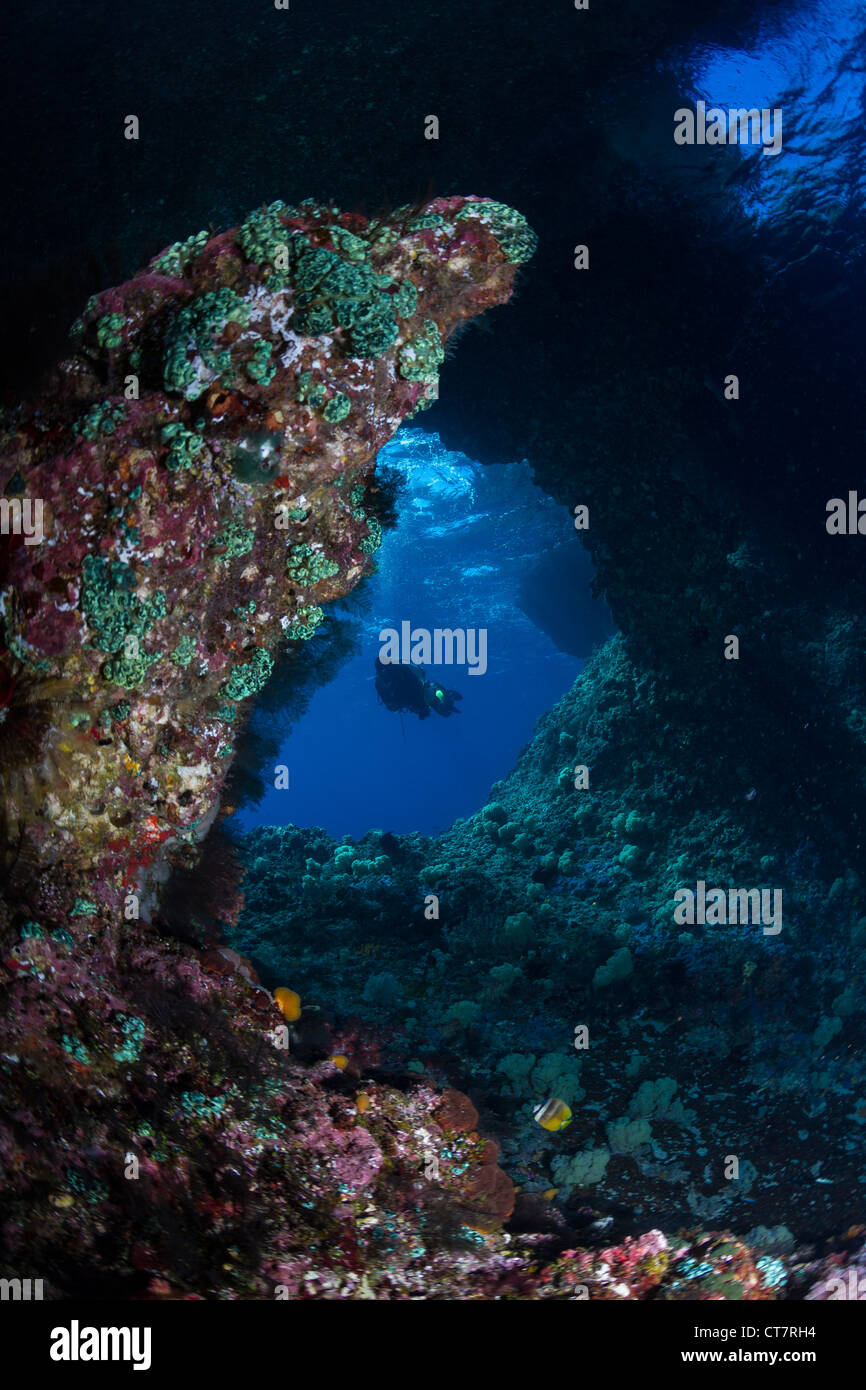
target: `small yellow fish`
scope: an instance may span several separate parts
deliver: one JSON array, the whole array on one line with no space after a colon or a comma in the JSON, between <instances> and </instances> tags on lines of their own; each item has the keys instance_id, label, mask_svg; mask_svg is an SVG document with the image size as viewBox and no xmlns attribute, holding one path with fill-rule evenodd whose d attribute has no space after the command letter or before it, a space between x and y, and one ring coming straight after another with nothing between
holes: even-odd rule
<instances>
[{"instance_id":1,"label":"small yellow fish","mask_svg":"<svg viewBox=\"0 0 866 1390\"><path fill-rule=\"evenodd\" d=\"M534 1111L534 1118L541 1127L550 1132L556 1132L565 1128L571 1122L572 1112L569 1106L559 1098L553 1098L537 1106Z\"/></svg>"},{"instance_id":2,"label":"small yellow fish","mask_svg":"<svg viewBox=\"0 0 866 1390\"><path fill-rule=\"evenodd\" d=\"M331 1055L330 1061L340 1070L345 1070L349 1064L349 1058L342 1054Z\"/></svg>"}]
</instances>

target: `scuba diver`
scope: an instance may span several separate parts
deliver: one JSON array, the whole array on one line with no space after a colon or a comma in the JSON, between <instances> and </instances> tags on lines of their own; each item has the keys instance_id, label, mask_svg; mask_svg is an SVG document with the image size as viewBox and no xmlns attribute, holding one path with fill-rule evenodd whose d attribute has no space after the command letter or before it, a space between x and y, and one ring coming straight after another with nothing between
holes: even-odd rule
<instances>
[{"instance_id":1,"label":"scuba diver","mask_svg":"<svg viewBox=\"0 0 866 1390\"><path fill-rule=\"evenodd\" d=\"M411 664L393 663L384 664L377 656L375 684L380 701L392 712L405 711L417 714L420 719L426 719L432 709L444 717L459 712L455 703L463 698L460 693L446 688L438 683L428 680L422 668Z\"/></svg>"}]
</instances>

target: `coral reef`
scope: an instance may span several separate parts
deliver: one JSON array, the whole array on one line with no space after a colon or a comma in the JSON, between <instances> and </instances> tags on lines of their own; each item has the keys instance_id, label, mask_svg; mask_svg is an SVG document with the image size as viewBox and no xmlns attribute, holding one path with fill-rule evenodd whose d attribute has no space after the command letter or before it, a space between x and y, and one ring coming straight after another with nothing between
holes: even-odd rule
<instances>
[{"instance_id":1,"label":"coral reef","mask_svg":"<svg viewBox=\"0 0 866 1390\"><path fill-rule=\"evenodd\" d=\"M42 541L5 536L2 575L4 719L26 726L19 760L28 762L4 799L0 848L9 875L8 904L59 925L81 895L115 919L133 892L149 917L168 867L189 861L215 815L244 702L263 688L278 648L313 636L328 602L350 590L371 567L382 530L365 504L378 452L404 419L433 399L444 344L459 323L510 297L515 265L532 246L522 218L482 199L450 198L376 224L309 201L296 209L275 202L225 234L199 234L162 252L127 283L93 297L73 330L74 355L60 364L37 399L4 417L0 450L0 486L6 497L41 507Z\"/></svg>"},{"instance_id":2,"label":"coral reef","mask_svg":"<svg viewBox=\"0 0 866 1390\"><path fill-rule=\"evenodd\" d=\"M373 831L356 843L292 826L255 828L239 845L247 864L245 907L230 936L267 978L289 971L303 993L326 999L338 1018L376 1031L387 1058L413 1059L421 1075L466 1089L502 1145L506 1170L529 1192L560 1188L557 1200L568 1219L582 1203L632 1212L630 1234L645 1220L730 1227L742 1238L755 1227L788 1224L798 1242L822 1241L856 1221L866 1081L862 989L866 952L862 881L852 868L840 874L836 854L807 841L785 805L772 810L766 780L733 796L700 775L719 703L713 686L684 713L679 695L634 660L620 637L595 654L571 692L542 720L515 768L478 812L435 839ZM710 884L773 884L784 894L783 930L766 935L760 923L677 923L675 893L701 879ZM574 1111L569 1128L546 1135L533 1118L534 1108L556 1096ZM573 775L579 764L592 769L588 787Z\"/></svg>"},{"instance_id":3,"label":"coral reef","mask_svg":"<svg viewBox=\"0 0 866 1390\"><path fill-rule=\"evenodd\" d=\"M37 399L3 416L1 480L6 498L42 503L42 538L3 537L0 743L4 756L0 983L5 995L0 1151L9 1193L3 1260L35 1265L53 1296L368 1298L762 1299L790 1295L824 1299L859 1278L863 1229L851 1225L863 1112L863 884L827 848L854 839L839 810L862 799L862 779L847 754L862 745L862 665L845 611L779 603L753 678L774 685L776 668L796 675L783 710L717 678L699 621L713 592L754 627L780 597L784 578L767 561L756 582L739 549L689 562L696 658L661 623L643 564L626 569L600 527L592 551L625 633L598 652L481 810L436 838L371 831L358 843L291 826L255 830L230 853L214 829L249 703L264 691L285 653L314 638L329 606L369 572L382 531L374 496L375 455L402 421L433 402L446 340L463 321L506 299L535 238L519 215L486 200L446 198L375 223L312 203L264 207L230 232L178 242L124 285L94 297L74 329L74 348ZM785 895L785 931L676 922L674 895L697 883L773 885ZM804 712L840 734L821 737L820 752L843 769L838 794L816 801L809 779L781 800L780 741ZM571 1111L570 1124L547 1130L534 1115L551 1101ZM702 516L696 493L674 490L670 515ZM806 612L814 639L803 645L796 628ZM816 699L815 669L835 672ZM733 778L720 746L739 749Z\"/></svg>"},{"instance_id":4,"label":"coral reef","mask_svg":"<svg viewBox=\"0 0 866 1390\"><path fill-rule=\"evenodd\" d=\"M173 245L125 284L94 297L73 330L74 353L56 368L38 397L3 416L0 474L4 496L38 506L41 534L2 537L3 900L0 909L4 1032L0 1079L5 1120L0 1141L7 1192L3 1260L36 1262L52 1295L136 1293L151 1287L236 1297L320 1287L325 1296L413 1296L435 1269L443 1290L467 1287L498 1258L465 1222L501 1224L514 1199L491 1146L463 1123L438 1126L439 1095L416 1080L408 1090L381 1077L341 1079L326 1017L274 1000L241 954L219 946L217 923L231 924L242 903L232 854L200 859L202 842L215 821L245 702L262 690L281 651L313 636L327 604L369 571L382 529L368 498L377 452L404 419L433 399L444 343L461 322L510 297L515 266L531 252L532 235L519 215L482 199L445 198L376 223L312 203L262 208L237 229Z\"/></svg>"},{"instance_id":5,"label":"coral reef","mask_svg":"<svg viewBox=\"0 0 866 1390\"><path fill-rule=\"evenodd\" d=\"M665 1236L659 1231L613 1243L579 1244L574 1231L551 1229L548 1215L522 1202L497 1162L498 1145L478 1133L478 1113L466 1095L383 1069L356 1038L341 1034L350 1055L322 1056L338 1039L325 1024L318 1057L302 1061L286 1039L278 1011L237 952L224 950L207 959L135 922L115 934L44 933L34 923L3 963L4 987L20 985L15 1050L2 1057L3 1090L10 1117L0 1141L4 1178L3 1270L37 1269L49 1298L413 1299L766 1298L775 1296L784 1265L767 1270L742 1244L719 1236ZM514 1234L502 1229L515 1213Z\"/></svg>"}]
</instances>

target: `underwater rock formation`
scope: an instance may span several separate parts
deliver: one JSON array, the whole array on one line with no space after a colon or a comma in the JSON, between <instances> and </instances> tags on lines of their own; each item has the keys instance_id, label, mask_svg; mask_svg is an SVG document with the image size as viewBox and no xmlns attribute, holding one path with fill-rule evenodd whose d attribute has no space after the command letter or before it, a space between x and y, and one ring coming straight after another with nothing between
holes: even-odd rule
<instances>
[{"instance_id":1,"label":"underwater rock formation","mask_svg":"<svg viewBox=\"0 0 866 1390\"><path fill-rule=\"evenodd\" d=\"M94 297L73 329L74 355L59 365L39 397L2 422L0 486L14 523L3 554L2 751L7 773L0 841L12 905L57 926L72 914L122 916L127 895L135 894L146 917L168 865L189 860L216 812L239 709L267 681L278 645L310 637L327 602L349 591L369 569L382 532L367 499L377 453L403 420L433 401L446 339L461 322L510 297L516 266L533 253L534 237L521 215L490 201L450 197L376 223L309 202L295 209L276 202L220 236L196 235L165 250L128 283Z\"/></svg>"},{"instance_id":2,"label":"underwater rock formation","mask_svg":"<svg viewBox=\"0 0 866 1390\"><path fill-rule=\"evenodd\" d=\"M469 1091L485 1126L502 1142L503 1166L528 1195L552 1190L567 1222L589 1202L597 1210L626 1212L621 1231L725 1226L755 1243L761 1258L784 1260L809 1244L818 1251L856 1221L866 1082L862 980L866 967L863 881L769 803L772 784L743 782L720 794L707 737L719 705L711 687L684 712L680 695L633 660L619 636L595 653L571 691L539 722L532 742L480 811L436 838L372 831L357 842L294 826L256 828L244 838L246 904L229 938L252 957L265 978L289 971L303 991L327 1000L338 1019L380 1037L384 1056L410 1062L419 1075ZM705 885L777 885L783 910L782 930L769 921L677 921L678 890ZM568 1128L546 1134L532 1112L554 1096L574 1113ZM789 1227L781 1252L765 1236Z\"/></svg>"},{"instance_id":3,"label":"underwater rock formation","mask_svg":"<svg viewBox=\"0 0 866 1390\"><path fill-rule=\"evenodd\" d=\"M0 1087L6 1117L0 1141L7 1186L5 1258L32 1261L52 1294L186 1291L261 1294L275 1281L300 1286L319 1246L346 1250L341 1293L349 1297L362 1244L388 1250L411 1226L414 1255L425 1220L449 1234L469 1217L498 1223L511 1208L511 1189L487 1142L470 1133L438 1158L437 1093L367 1084L365 1108L330 1090L341 1073L328 1058L328 1025L299 1022L294 1055L285 1051L277 1006L238 953L212 948L203 954L158 932L162 891L172 872L192 866L214 819L244 702L265 685L279 647L311 636L328 601L347 592L370 567L382 532L369 493L377 452L406 417L433 401L447 338L460 323L509 297L516 267L532 254L535 237L519 213L486 199L447 198L375 223L312 203L265 207L229 233L196 235L165 250L127 283L93 298L73 330L74 354L59 365L39 395L3 418L0 465L4 509L0 739L4 772L0 848L6 877L0 915L5 1025ZM235 867L225 858L208 869L219 915L231 923L242 904ZM430 1152L437 1160L426 1183L438 1215L423 1218L416 1178ZM369 1220L373 1191L385 1193L388 1218ZM370 1279L386 1264L371 1254ZM352 1223L363 1210L370 1232Z\"/></svg>"},{"instance_id":4,"label":"underwater rock formation","mask_svg":"<svg viewBox=\"0 0 866 1390\"><path fill-rule=\"evenodd\" d=\"M543 721L516 769L479 812L437 839L372 832L358 845L290 827L250 834L237 863L211 835L245 705L266 683L279 647L311 636L324 608L368 572L380 533L372 484L376 453L404 419L433 400L446 339L462 321L506 299L535 238L519 214L487 200L446 198L375 224L313 204L264 208L233 231L173 245L125 285L95 297L75 329L75 348L36 401L3 418L2 483L8 514L22 523L4 542L1 742L4 767L0 978L7 1018L1 1062L4 1268L31 1267L52 1297L765 1299L797 1280L821 1297L833 1270L850 1268L862 1231L826 1251L797 1244L844 1224L844 1193L818 1186L822 1153L853 1153L860 1074L845 1050L863 1028L851 981L863 970L862 886L854 873L830 876L788 817L788 837L764 833L778 750L757 730L749 774L721 808L708 738L725 700L663 681L619 638L595 655L577 687ZM771 870L795 906L781 942L738 932L671 932L671 896L684 878L762 883ZM742 1083L749 1092L742 1188L726 1190L717 1171ZM184 910L203 951L162 931L167 888ZM551 1134L533 1123L533 1107L553 1094L573 1113L571 1125ZM820 918L824 950L801 950L804 923ZM772 1229L793 1195L803 1228ZM591 793L575 788L576 763L592 767ZM718 1057L734 1059L725 1091L714 1074ZM222 918L230 947L207 934L212 916ZM587 1056L573 1047L579 1025L593 1037ZM756 1204L746 1231L736 1197ZM209 846L195 902L194 867Z\"/></svg>"}]
</instances>

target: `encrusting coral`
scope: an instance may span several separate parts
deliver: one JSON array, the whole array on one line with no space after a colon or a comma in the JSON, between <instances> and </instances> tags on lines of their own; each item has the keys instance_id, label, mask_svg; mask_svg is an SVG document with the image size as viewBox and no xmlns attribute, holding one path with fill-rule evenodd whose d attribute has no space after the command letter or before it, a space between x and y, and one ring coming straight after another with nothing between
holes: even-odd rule
<instances>
[{"instance_id":1,"label":"encrusting coral","mask_svg":"<svg viewBox=\"0 0 866 1390\"><path fill-rule=\"evenodd\" d=\"M0 733L7 759L0 841L6 884L0 908L0 973L5 1017L0 1082L5 1121L0 1137L7 1201L3 1260L37 1267L50 1295L180 1290L195 1296L268 1296L276 1288L350 1298L370 1283L381 1297L413 1297L437 1269L444 1286L471 1287L478 1271L500 1262L466 1221L499 1222L511 1207L511 1186L476 1133L441 1129L435 1090L366 1078L363 1107L353 1103L360 1075L345 1046L335 1047L327 1017L285 988L274 1001L247 960L206 929L200 952L182 918L201 845L214 821L245 703L265 686L280 648L312 638L328 605L370 571L382 533L373 498L376 455L403 421L433 400L445 343L459 324L510 297L517 265L531 254L534 238L521 216L482 199L453 197L375 223L309 201L296 208L275 202L224 234L199 234L169 248L126 283L93 297L72 332L73 354L56 367L36 399L4 414L0 431L0 487L11 509L36 508L40 535L4 534L0 556ZM230 868L211 876L225 900L202 894L201 913L230 923L242 902Z\"/></svg>"},{"instance_id":2,"label":"encrusting coral","mask_svg":"<svg viewBox=\"0 0 866 1390\"><path fill-rule=\"evenodd\" d=\"M0 440L0 488L6 497L40 505L43 536L35 546L12 534L2 556L3 682L12 691L29 681L33 725L21 756L58 771L54 778L18 778L13 805L6 807L0 850L11 873L10 902L49 917L67 914L85 879L100 910L117 919L130 892L138 895L145 916L168 864L189 860L213 817L232 752L240 705L264 686L278 646L311 638L329 601L349 591L370 569L382 530L365 503L378 452L405 419L433 400L444 344L457 325L510 297L516 264L530 255L534 238L521 217L483 199L447 198L376 224L309 201L296 208L276 202L219 236L200 234L164 251L127 283L93 297L73 329L74 355L60 364L38 399L5 416ZM56 692L49 724L41 720L40 685ZM46 887L34 883L32 865L43 870ZM65 862L62 883L52 866Z\"/></svg>"},{"instance_id":3,"label":"encrusting coral","mask_svg":"<svg viewBox=\"0 0 866 1390\"><path fill-rule=\"evenodd\" d=\"M375 455L403 420L433 401L445 343L461 322L510 297L516 268L532 254L535 237L519 213L484 199L445 198L376 223L317 204L271 204L225 234L197 234L167 249L124 285L94 297L74 329L74 348L38 397L2 417L0 483L6 499L41 503L42 540L4 535L0 563L0 726L5 778L0 846L7 881L0 909L0 979L6 1015L0 1069L0 1151L6 1195L2 1272L31 1269L51 1297L723 1299L776 1297L791 1277L823 1298L832 1271L847 1268L863 1231L812 1267L773 1255L761 1226L753 1243L723 1234L652 1229L645 1206L686 1190L691 1215L714 1227L732 1199L700 1183L704 1144L719 1154L727 1111L707 1114L688 1075L753 1037L754 1133L791 1107L777 1082L778 1000L802 969L796 929L759 959L746 933L715 941L709 972L704 938L681 932L670 957L670 894L701 871L712 843L716 875L760 881L767 854L746 810L682 828L668 812L673 789L641 782L640 758L682 715L641 679L619 639L595 657L576 690L543 721L517 768L482 811L435 840L370 833L359 846L293 827L255 832L246 842L247 878L227 852L196 879L248 701L264 689L282 647L313 638L329 605L369 573L382 528L374 506ZM827 1100L827 1126L856 1067L829 1044L860 1028L849 983L819 960L820 1018L797 993L795 1082ZM856 874L826 885L814 874L814 901L827 899L858 963L864 942ZM634 1194L639 1233L613 1230L584 1203ZM615 1046L582 1056L571 1043L576 1023L587 1017ZM696 978L713 980L713 1023L685 996ZM575 796L575 760L593 767L593 793ZM473 1101L449 1077L457 1040ZM640 993L658 962L664 971L649 1014ZM550 1105L570 1123L546 1129L533 1116ZM548 1199L550 1177L563 1186L563 1216ZM778 871L786 885L799 862L794 849ZM743 1162L740 1192L755 1185L755 1166ZM503 1135L507 1173L485 1128ZM431 893L441 899L441 919L422 915Z\"/></svg>"},{"instance_id":4,"label":"encrusting coral","mask_svg":"<svg viewBox=\"0 0 866 1390\"><path fill-rule=\"evenodd\" d=\"M511 773L492 788L488 804L435 837L374 831L340 844L316 827L258 826L237 841L247 867L244 908L228 935L269 977L289 968L299 990L326 997L339 1022L374 1031L388 1060L407 1059L417 1074L465 1089L502 1145L503 1165L528 1196L549 1191L568 1222L590 1202L600 1211L630 1209L639 1226L663 1210L676 1226L729 1227L741 1236L785 1222L813 1252L845 1230L862 1242L857 1205L864 1086L862 980L866 959L862 881L853 868L840 875L838 853L820 856L795 825L781 829L768 812L769 790L736 799L719 783L695 784L677 693L646 677L621 635L594 654L571 691L541 720ZM785 930L765 935L760 923L679 924L674 893L699 879L720 885L774 883L785 893ZM572 1109L569 1126L545 1133L537 1109L556 1103ZM715 691L689 705L694 728L714 725ZM575 767L591 767L590 786L576 785ZM641 848L640 863L622 857L624 843Z\"/></svg>"}]
</instances>

